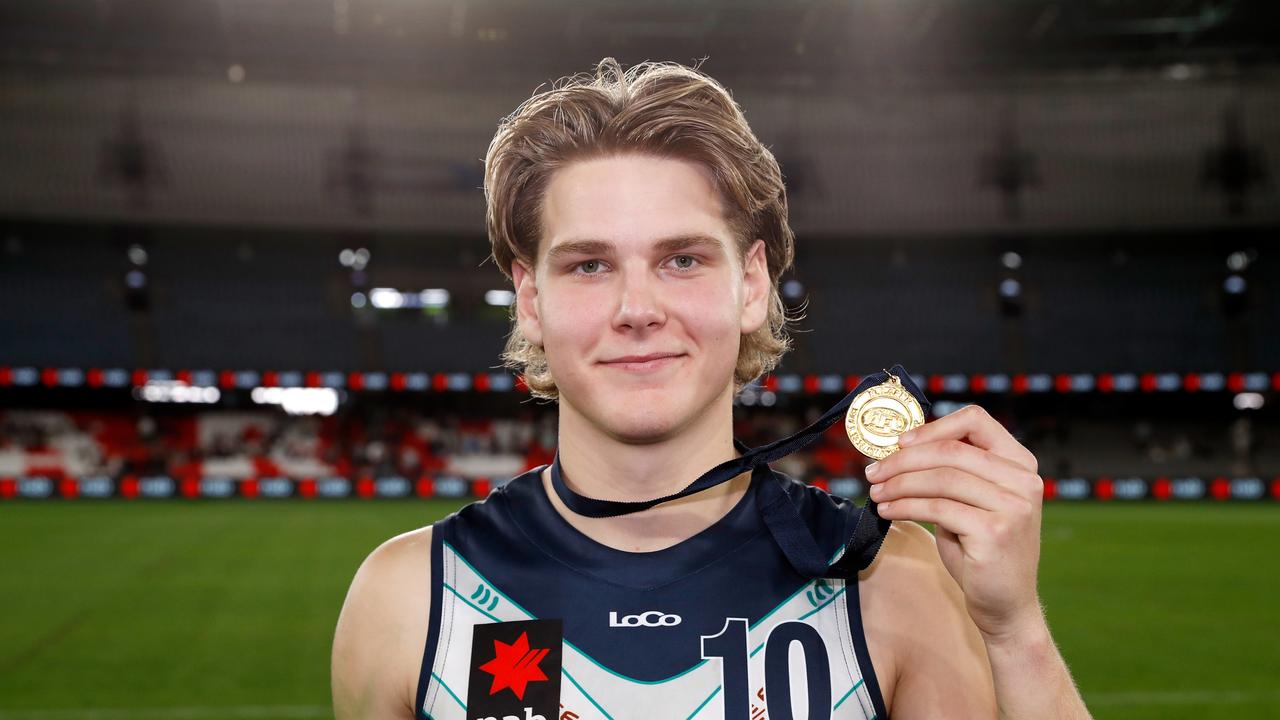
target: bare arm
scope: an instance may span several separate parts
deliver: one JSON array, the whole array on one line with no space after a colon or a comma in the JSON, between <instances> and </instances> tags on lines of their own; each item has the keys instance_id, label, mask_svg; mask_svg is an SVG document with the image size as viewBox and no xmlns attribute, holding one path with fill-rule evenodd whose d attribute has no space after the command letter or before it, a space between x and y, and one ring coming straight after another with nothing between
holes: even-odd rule
<instances>
[{"instance_id":1,"label":"bare arm","mask_svg":"<svg viewBox=\"0 0 1280 720\"><path fill-rule=\"evenodd\" d=\"M989 660L1000 717L1009 720L1083 720L1090 716L1063 660L1051 640L1037 594L1043 483L1035 456L980 407L973 404L899 437L900 450L868 468L872 496L884 518L933 522L937 525L936 548L937 560L959 587L963 606L981 638Z\"/></svg>"},{"instance_id":2,"label":"bare arm","mask_svg":"<svg viewBox=\"0 0 1280 720\"><path fill-rule=\"evenodd\" d=\"M1087 720L1089 716L1042 618L999 639L984 635L969 616L963 592L941 562L934 537L918 523L896 520L875 563L863 574L863 615L878 670L890 670L894 676L886 683L886 701L895 720L996 718L1052 718L1062 720ZM880 661L885 654L873 650L892 645L892 663Z\"/></svg>"},{"instance_id":3,"label":"bare arm","mask_svg":"<svg viewBox=\"0 0 1280 720\"><path fill-rule=\"evenodd\" d=\"M427 527L400 535L383 543L366 558L354 577L337 623L331 659L331 680L334 712L337 720L414 719L416 687L425 644L430 614L430 551L431 529Z\"/></svg>"},{"instance_id":4,"label":"bare arm","mask_svg":"<svg viewBox=\"0 0 1280 720\"><path fill-rule=\"evenodd\" d=\"M1042 614L1027 627L1012 633L1004 638L986 638L987 653L990 658L999 700L1001 718L1052 718L1060 720L1091 720L1090 715L1071 677L1065 662L1053 641Z\"/></svg>"},{"instance_id":5,"label":"bare arm","mask_svg":"<svg viewBox=\"0 0 1280 720\"><path fill-rule=\"evenodd\" d=\"M874 563L860 576L861 602L867 641L890 715L895 720L967 720L996 717L996 700L991 669L981 635L965 610L964 595L941 563L933 536L917 522L895 520Z\"/></svg>"}]
</instances>

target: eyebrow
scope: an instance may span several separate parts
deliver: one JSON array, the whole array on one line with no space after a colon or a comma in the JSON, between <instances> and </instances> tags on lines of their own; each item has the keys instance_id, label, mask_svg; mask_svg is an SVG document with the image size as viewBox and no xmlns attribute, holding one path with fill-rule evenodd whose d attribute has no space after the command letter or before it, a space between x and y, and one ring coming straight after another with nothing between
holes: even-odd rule
<instances>
[{"instance_id":1,"label":"eyebrow","mask_svg":"<svg viewBox=\"0 0 1280 720\"><path fill-rule=\"evenodd\" d=\"M612 243L604 240L590 239L564 241L548 249L547 258L548 262L554 262L565 257L584 255L606 255L611 253L614 247ZM714 237L695 233L673 236L659 240L655 245L657 252L664 254L695 248L722 249L722 243Z\"/></svg>"}]
</instances>

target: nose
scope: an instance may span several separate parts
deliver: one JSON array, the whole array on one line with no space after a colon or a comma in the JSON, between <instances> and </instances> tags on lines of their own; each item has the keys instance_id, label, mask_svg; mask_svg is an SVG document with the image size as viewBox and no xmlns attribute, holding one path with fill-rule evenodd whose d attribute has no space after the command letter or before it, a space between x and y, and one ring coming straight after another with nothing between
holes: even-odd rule
<instances>
[{"instance_id":1,"label":"nose","mask_svg":"<svg viewBox=\"0 0 1280 720\"><path fill-rule=\"evenodd\" d=\"M661 327L666 318L661 291L656 278L649 272L647 267L629 267L623 272L619 299L614 320L615 328L637 331Z\"/></svg>"}]
</instances>

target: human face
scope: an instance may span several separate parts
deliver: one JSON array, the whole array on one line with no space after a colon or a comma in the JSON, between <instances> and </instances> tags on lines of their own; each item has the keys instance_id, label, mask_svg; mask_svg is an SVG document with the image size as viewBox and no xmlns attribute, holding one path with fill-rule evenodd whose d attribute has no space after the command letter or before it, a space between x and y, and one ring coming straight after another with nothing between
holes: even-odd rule
<instances>
[{"instance_id":1,"label":"human face","mask_svg":"<svg viewBox=\"0 0 1280 720\"><path fill-rule=\"evenodd\" d=\"M755 241L743 258L726 220L721 198L706 167L689 161L630 154L575 161L555 172L544 194L541 239L534 273L518 263L513 267L520 330L529 342L542 346L559 392L563 424L566 415L581 419L612 438L629 443L657 443L707 417L730 424L733 378L742 334L756 331L766 319L769 282L762 240Z\"/></svg>"}]
</instances>

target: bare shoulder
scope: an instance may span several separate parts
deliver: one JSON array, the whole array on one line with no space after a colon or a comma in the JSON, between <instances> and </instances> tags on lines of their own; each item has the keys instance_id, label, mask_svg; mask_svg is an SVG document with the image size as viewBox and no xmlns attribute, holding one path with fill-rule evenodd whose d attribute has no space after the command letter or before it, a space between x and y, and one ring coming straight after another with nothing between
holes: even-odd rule
<instances>
[{"instance_id":1,"label":"bare shoulder","mask_svg":"<svg viewBox=\"0 0 1280 720\"><path fill-rule=\"evenodd\" d=\"M967 612L962 591L941 562L934 536L920 524L909 521L894 521L875 560L859 577L861 610L868 647L889 714L899 720L918 718L968 718L995 717L996 705L990 666L982 639Z\"/></svg>"},{"instance_id":2,"label":"bare shoulder","mask_svg":"<svg viewBox=\"0 0 1280 720\"><path fill-rule=\"evenodd\" d=\"M367 718L416 718L414 703L420 666L425 645L430 615L430 592L431 530L429 526L398 535L382 543L368 555L355 573L338 620L331 659L331 686L335 715L338 720L363 720Z\"/></svg>"}]
</instances>

